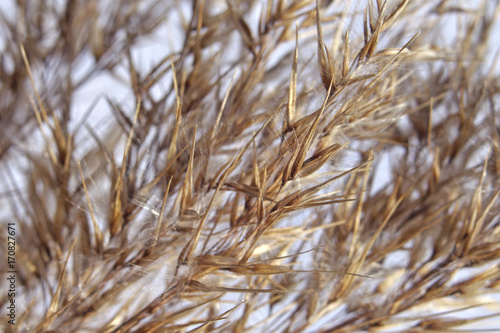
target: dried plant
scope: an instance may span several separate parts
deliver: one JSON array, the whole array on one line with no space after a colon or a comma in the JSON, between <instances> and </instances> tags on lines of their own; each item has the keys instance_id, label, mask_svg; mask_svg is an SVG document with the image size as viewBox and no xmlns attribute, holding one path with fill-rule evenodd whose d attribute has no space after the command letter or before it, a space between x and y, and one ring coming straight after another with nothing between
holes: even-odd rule
<instances>
[{"instance_id":1,"label":"dried plant","mask_svg":"<svg viewBox=\"0 0 500 333\"><path fill-rule=\"evenodd\" d=\"M16 318L14 327L4 313L0 324L5 332L440 332L474 331L471 324L499 315L499 303L494 300L500 285L500 82L495 45L500 7L495 1L326 0L60 1L19 1L1 12L2 50L0 69L0 151L2 224L16 223ZM10 303L5 275L1 279L3 313ZM2 273L7 272L7 245L0 247ZM143 63L145 49L155 52L152 63ZM115 88L128 92L118 98L112 96Z\"/></svg>"}]
</instances>

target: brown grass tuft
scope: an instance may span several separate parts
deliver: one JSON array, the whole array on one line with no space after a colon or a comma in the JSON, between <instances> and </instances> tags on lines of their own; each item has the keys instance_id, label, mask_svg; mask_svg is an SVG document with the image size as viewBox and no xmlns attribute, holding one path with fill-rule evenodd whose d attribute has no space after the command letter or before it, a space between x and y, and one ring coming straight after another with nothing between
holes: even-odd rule
<instances>
[{"instance_id":1,"label":"brown grass tuft","mask_svg":"<svg viewBox=\"0 0 500 333\"><path fill-rule=\"evenodd\" d=\"M500 7L495 1L326 0L60 1L15 1L10 9L1 9L0 106L0 218L4 224L16 222L16 326L7 323L8 281L1 275L2 330L8 332L463 332L481 328L499 330L500 245L500 78L496 45ZM7 244L0 246L2 273L7 273Z\"/></svg>"}]
</instances>

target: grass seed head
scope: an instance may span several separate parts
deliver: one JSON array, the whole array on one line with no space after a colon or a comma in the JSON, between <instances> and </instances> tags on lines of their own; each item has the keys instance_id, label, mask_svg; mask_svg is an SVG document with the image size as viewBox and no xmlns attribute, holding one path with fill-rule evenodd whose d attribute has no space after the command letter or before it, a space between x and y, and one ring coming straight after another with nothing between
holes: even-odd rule
<instances>
[{"instance_id":1,"label":"grass seed head","mask_svg":"<svg viewBox=\"0 0 500 333\"><path fill-rule=\"evenodd\" d=\"M494 318L498 313L500 238L500 81L494 39L498 29L500 6L493 1L379 0L347 1L306 0L190 1L52 1L32 0L1 9L0 112L0 220L16 227L16 326L3 319L0 326L6 332L358 332L388 331L407 332L470 330L479 321ZM7 294L9 280L1 279L0 289ZM5 310L13 295L0 302ZM3 245L2 258L11 256ZM482 316L467 314L475 308ZM155 55L144 61L146 52Z\"/></svg>"}]
</instances>

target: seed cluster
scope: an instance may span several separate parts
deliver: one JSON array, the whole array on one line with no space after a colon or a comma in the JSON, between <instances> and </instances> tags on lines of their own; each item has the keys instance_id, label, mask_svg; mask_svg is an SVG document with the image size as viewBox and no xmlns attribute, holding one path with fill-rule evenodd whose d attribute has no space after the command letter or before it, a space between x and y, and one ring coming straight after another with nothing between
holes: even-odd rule
<instances>
[{"instance_id":1,"label":"seed cluster","mask_svg":"<svg viewBox=\"0 0 500 333\"><path fill-rule=\"evenodd\" d=\"M495 45L500 7L495 1L328 0L56 1L16 1L10 13L1 11L0 104L0 221L15 224L15 326L4 314L0 327L7 332L380 332L439 332L462 329L496 315L498 304L492 296L500 287L500 80ZM155 44L151 62L144 62L140 52ZM1 246L4 276L11 248ZM12 285L7 275L0 279L2 291ZM2 296L0 306L5 311L12 301ZM482 315L466 314L477 307ZM124 96L112 95L121 88Z\"/></svg>"}]
</instances>

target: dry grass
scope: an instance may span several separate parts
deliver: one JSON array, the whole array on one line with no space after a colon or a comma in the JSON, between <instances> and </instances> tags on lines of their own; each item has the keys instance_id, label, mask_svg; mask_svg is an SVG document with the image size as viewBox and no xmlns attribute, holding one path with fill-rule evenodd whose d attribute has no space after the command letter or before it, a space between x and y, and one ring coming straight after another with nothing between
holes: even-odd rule
<instances>
[{"instance_id":1,"label":"dry grass","mask_svg":"<svg viewBox=\"0 0 500 333\"><path fill-rule=\"evenodd\" d=\"M5 332L306 332L455 332L485 316L466 316L462 310L477 308L494 317L499 308L489 296L500 291L500 123L499 110L500 78L493 55L500 8L494 1L428 1L399 0L327 1L302 0L188 1L53 1L16 1L14 15L2 14L2 31L5 41L0 69L0 151L2 223L17 223L17 326L8 325L4 315L1 324ZM88 111L78 108L77 97L83 88L106 76L129 92L121 101L108 97L113 85L99 86L91 98L96 100ZM134 53L154 36L170 49L145 67ZM2 277L2 310L7 306L6 280ZM6 246L0 247L2 272L6 272ZM104 113L105 125L92 121Z\"/></svg>"}]
</instances>

